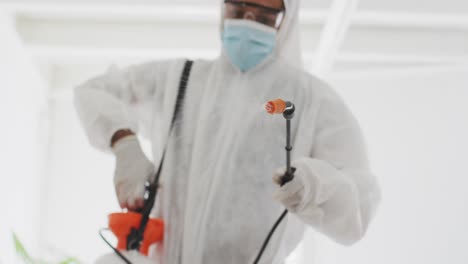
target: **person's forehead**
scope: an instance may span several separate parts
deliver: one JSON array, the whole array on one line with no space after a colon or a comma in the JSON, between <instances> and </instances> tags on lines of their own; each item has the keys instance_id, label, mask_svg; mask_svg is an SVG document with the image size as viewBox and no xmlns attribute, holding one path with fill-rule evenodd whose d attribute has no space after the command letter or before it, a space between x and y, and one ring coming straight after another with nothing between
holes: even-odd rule
<instances>
[{"instance_id":1,"label":"person's forehead","mask_svg":"<svg viewBox=\"0 0 468 264\"><path fill-rule=\"evenodd\" d=\"M236 0L234 1L241 2L245 2L257 4L262 5L268 7L275 8L277 9L284 8L283 0Z\"/></svg>"}]
</instances>

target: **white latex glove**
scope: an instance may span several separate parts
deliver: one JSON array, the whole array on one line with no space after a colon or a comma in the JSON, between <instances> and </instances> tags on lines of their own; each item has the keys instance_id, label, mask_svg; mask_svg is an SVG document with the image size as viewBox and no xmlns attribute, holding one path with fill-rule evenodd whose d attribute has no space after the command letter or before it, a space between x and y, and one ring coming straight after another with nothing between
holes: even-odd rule
<instances>
[{"instance_id":1,"label":"white latex glove","mask_svg":"<svg viewBox=\"0 0 468 264\"><path fill-rule=\"evenodd\" d=\"M322 160L306 157L302 157L292 162L292 166L296 168L293 180L276 190L273 197L305 223L311 226L316 230L320 232L328 235L336 241L345 245L350 245L362 238L365 233L367 222L362 221L370 217L363 214L368 212L362 210L360 201L366 201L363 199L374 199L374 197L359 197L358 189L354 179L357 177L367 177L369 171L365 169L338 169L327 162ZM273 178L276 181L285 173L285 168L276 171Z\"/></svg>"},{"instance_id":2,"label":"white latex glove","mask_svg":"<svg viewBox=\"0 0 468 264\"><path fill-rule=\"evenodd\" d=\"M126 136L116 142L112 149L116 157L116 165L114 177L114 184L118 200L121 208L126 208L130 210L136 210L143 207L145 187L146 182L154 173L154 167L150 160L146 156L142 150L138 140L136 136Z\"/></svg>"},{"instance_id":3,"label":"white latex glove","mask_svg":"<svg viewBox=\"0 0 468 264\"><path fill-rule=\"evenodd\" d=\"M282 186L280 186L282 176L286 173L286 168L282 168L278 169L274 172L273 180L279 187L273 195L273 198L285 206L289 211L293 212L297 212L303 209L305 205L304 197L308 188L306 188L306 184L304 184L305 171L302 167L300 162L296 161L291 163L296 170L294 173L294 178L289 182Z\"/></svg>"}]
</instances>

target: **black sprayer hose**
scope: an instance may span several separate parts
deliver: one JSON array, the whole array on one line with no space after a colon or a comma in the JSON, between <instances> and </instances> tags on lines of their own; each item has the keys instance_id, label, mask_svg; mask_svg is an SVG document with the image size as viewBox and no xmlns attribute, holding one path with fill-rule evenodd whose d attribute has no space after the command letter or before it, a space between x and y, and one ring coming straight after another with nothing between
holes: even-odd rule
<instances>
[{"instance_id":1,"label":"black sprayer hose","mask_svg":"<svg viewBox=\"0 0 468 264\"><path fill-rule=\"evenodd\" d=\"M284 211L275 223L265 240L256 258L253 263L256 264L258 264L272 236L279 225L288 213L288 210L284 210Z\"/></svg>"},{"instance_id":2,"label":"black sprayer hose","mask_svg":"<svg viewBox=\"0 0 468 264\"><path fill-rule=\"evenodd\" d=\"M122 261L126 263L127 264L132 264L121 252L110 244L107 240L102 233L104 231L109 231L109 229L107 228L103 228L99 230L99 234L100 236L107 245L122 259Z\"/></svg>"}]
</instances>

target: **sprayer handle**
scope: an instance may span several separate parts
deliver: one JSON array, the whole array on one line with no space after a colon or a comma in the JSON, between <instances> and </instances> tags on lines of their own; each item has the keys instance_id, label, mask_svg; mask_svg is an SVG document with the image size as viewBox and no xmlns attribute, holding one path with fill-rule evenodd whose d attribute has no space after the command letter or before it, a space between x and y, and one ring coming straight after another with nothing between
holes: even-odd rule
<instances>
[{"instance_id":1,"label":"sprayer handle","mask_svg":"<svg viewBox=\"0 0 468 264\"><path fill-rule=\"evenodd\" d=\"M279 185L283 186L294 179L294 174L296 170L296 168L295 167L291 167L291 172L286 172L281 178L281 184Z\"/></svg>"}]
</instances>

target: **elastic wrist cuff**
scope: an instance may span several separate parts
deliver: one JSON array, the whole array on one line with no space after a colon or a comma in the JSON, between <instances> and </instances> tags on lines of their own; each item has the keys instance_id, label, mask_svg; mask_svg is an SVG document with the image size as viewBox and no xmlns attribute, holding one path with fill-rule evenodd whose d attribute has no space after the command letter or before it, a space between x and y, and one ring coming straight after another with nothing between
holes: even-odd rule
<instances>
[{"instance_id":1,"label":"elastic wrist cuff","mask_svg":"<svg viewBox=\"0 0 468 264\"><path fill-rule=\"evenodd\" d=\"M129 144L139 144L138 141L137 136L135 135L128 135L126 136L121 138L113 144L112 150L115 154L120 149L125 146Z\"/></svg>"}]
</instances>

